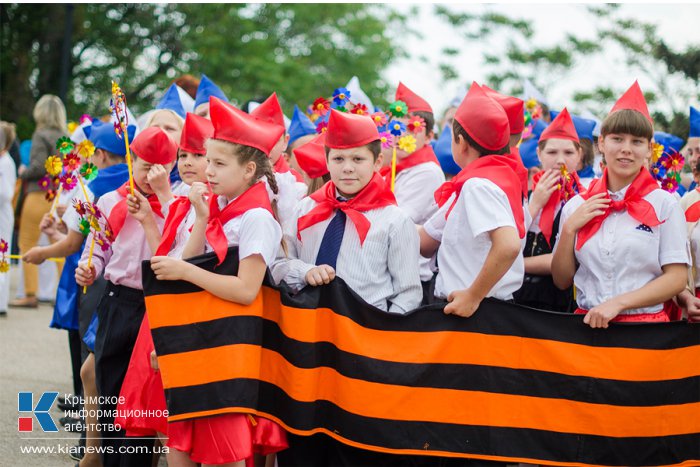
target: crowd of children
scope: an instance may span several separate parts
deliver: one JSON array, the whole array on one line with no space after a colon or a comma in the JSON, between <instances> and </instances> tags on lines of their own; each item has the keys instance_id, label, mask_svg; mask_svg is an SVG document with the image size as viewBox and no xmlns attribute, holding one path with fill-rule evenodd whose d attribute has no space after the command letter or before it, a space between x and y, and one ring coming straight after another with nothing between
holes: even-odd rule
<instances>
[{"instance_id":1,"label":"crowd of children","mask_svg":"<svg viewBox=\"0 0 700 467\"><path fill-rule=\"evenodd\" d=\"M396 126L417 126L412 145L400 145L395 155L386 149L382 118L370 111L350 113L336 108L322 108L322 131L297 107L288 126L275 93L249 113L235 107L212 81L203 76L190 113L185 110L173 87L137 135L130 134L134 192L130 191L125 145L110 125L95 121L81 130L97 149L93 159L100 170L87 193L107 219L114 238L108 248L87 251L95 233L86 234L72 205L59 220L68 228L49 245L22 251L24 261L36 265L51 257L75 256L62 289L72 299L59 305L79 314L80 334L90 345L82 367L84 395L104 395L103 414L119 409L166 409L166 402L144 303L141 262L148 259L157 279L188 281L222 299L247 306L256 298L268 269L275 282L284 283L294 292L328 283L339 277L378 312L404 315L424 304L444 302L444 313L470 318L487 296L545 310L586 314L582 321L593 328L607 328L611 322L654 322L678 319L700 320L700 280L694 266L700 252L700 194L692 188L683 199L664 190L650 171L655 129L639 86L635 83L617 102L602 123L597 143L602 159L602 176L592 179L592 137L565 108L533 134L540 172L529 178L519 148L525 127L525 102L473 82L436 143L434 111L428 102L399 82L395 100L407 108L396 112ZM102 457L86 454L80 466L151 465L151 451L134 449L125 454L118 447L168 445L168 465L335 465L372 462L370 456L318 434L308 439L287 434L274 422L237 413L169 423L165 417L102 419L99 426L117 425L123 429L88 433L88 442L114 447ZM221 262L231 246L237 246L240 264L236 277L211 273L184 260L212 251ZM688 155L696 182L700 177L700 117L692 107ZM57 218L50 212L42 222L42 229L55 233ZM446 150L457 167L451 173L440 166ZM6 150L9 130L1 126L0 141ZM99 302L91 308L81 304L92 295ZM76 291L85 285L90 291L84 298ZM0 288L0 309L8 294Z\"/></svg>"}]
</instances>

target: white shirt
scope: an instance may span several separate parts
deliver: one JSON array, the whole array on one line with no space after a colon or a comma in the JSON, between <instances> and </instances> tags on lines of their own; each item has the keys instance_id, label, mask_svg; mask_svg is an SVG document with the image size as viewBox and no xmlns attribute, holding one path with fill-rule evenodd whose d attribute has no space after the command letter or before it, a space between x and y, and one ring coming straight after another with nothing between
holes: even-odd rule
<instances>
[{"instance_id":1,"label":"white shirt","mask_svg":"<svg viewBox=\"0 0 700 467\"><path fill-rule=\"evenodd\" d=\"M336 265L336 275L341 278L361 297L368 303L382 310L392 313L403 314L418 307L422 299L422 290L418 268L419 240L415 226L411 220L399 207L393 205L361 213L370 221L371 226L362 246L355 226L349 217L346 218L344 233ZM329 223L335 215L335 211L329 218L301 231L301 242L297 238L297 221L287 224L284 237L288 250L288 257L281 249L271 270L277 284L284 280L293 290L298 291L307 285L305 278L307 272L314 267L322 239ZM317 205L315 201L308 196L298 204L295 218L303 216Z\"/></svg>"},{"instance_id":2,"label":"white shirt","mask_svg":"<svg viewBox=\"0 0 700 467\"><path fill-rule=\"evenodd\" d=\"M95 268L97 277L104 271L104 278L115 284L142 290L142 284L141 261L150 259L153 254L146 238L145 232L140 223L127 213L124 224L116 239L105 252L96 243L93 251L92 264ZM97 205L104 215L108 218L115 205L124 198L115 190L104 195L98 200ZM87 239L86 246L83 250L80 262L87 264L93 234L91 232ZM162 232L164 219L158 216L154 216L158 230Z\"/></svg>"},{"instance_id":3,"label":"white shirt","mask_svg":"<svg viewBox=\"0 0 700 467\"><path fill-rule=\"evenodd\" d=\"M489 232L501 227L509 226L517 229L507 196L496 184L484 178L472 178L465 182L456 203L447 220L445 214L452 203L454 195L424 224L425 233L441 243L438 253L439 272L436 280L435 297L446 299L451 292L469 288L480 272L492 245ZM512 299L512 294L521 287L524 276L524 259L522 254L526 239L521 240L520 253L509 269L486 296L505 300ZM526 227L531 222L528 210L523 206Z\"/></svg>"},{"instance_id":4,"label":"white shirt","mask_svg":"<svg viewBox=\"0 0 700 467\"><path fill-rule=\"evenodd\" d=\"M308 188L304 183L298 182L292 172L289 171L284 173L275 173L275 178L278 188L278 194L274 194L270 188L266 177L262 177L269 195L271 203L274 199L277 203L277 211L281 225L284 229L288 223L296 223L295 209L299 201L303 199L306 195Z\"/></svg>"},{"instance_id":5,"label":"white shirt","mask_svg":"<svg viewBox=\"0 0 700 467\"><path fill-rule=\"evenodd\" d=\"M651 203L659 220L664 221L660 226L649 227L632 218L626 210L612 212L604 221L594 236L587 240L580 250L573 250L579 266L574 277L578 307L588 310L619 295L639 289L662 274L662 266L675 263L690 264L689 242L686 234L687 230L683 212L673 195L658 188L642 198ZM560 235L567 218L585 201L578 194L563 207L560 225ZM620 314L656 313L663 308L663 303L648 307L624 311ZM629 186L609 195L614 200L622 200Z\"/></svg>"},{"instance_id":6,"label":"white shirt","mask_svg":"<svg viewBox=\"0 0 700 467\"><path fill-rule=\"evenodd\" d=\"M282 229L270 212L262 208L253 208L223 224L223 230L230 246L239 246L239 260L242 260L254 254L260 254L268 266L273 263L282 239ZM228 203L224 197L218 197L219 207L222 211ZM213 251L210 244L205 242L205 252Z\"/></svg>"},{"instance_id":7,"label":"white shirt","mask_svg":"<svg viewBox=\"0 0 700 467\"><path fill-rule=\"evenodd\" d=\"M399 207L410 217L415 224L422 225L439 209L434 197L434 193L445 181L444 174L439 166L432 162L426 162L403 170L396 176L394 193ZM423 282L431 279L433 275L431 268L431 258L424 258L420 255L419 259L420 271L420 277Z\"/></svg>"}]
</instances>

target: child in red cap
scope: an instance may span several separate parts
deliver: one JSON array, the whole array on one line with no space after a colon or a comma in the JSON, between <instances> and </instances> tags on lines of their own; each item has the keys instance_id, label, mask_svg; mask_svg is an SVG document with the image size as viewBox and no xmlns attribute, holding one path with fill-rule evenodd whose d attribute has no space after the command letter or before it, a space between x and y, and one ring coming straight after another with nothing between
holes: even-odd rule
<instances>
[{"instance_id":1,"label":"child in red cap","mask_svg":"<svg viewBox=\"0 0 700 467\"><path fill-rule=\"evenodd\" d=\"M516 303L536 308L564 312L572 312L573 290L569 289L562 291L555 286L551 274L552 251L556 242L563 205L572 197L585 190L579 180L576 170L582 159L583 151L573 122L566 107L544 131L540 137L537 150L537 154L542 168L533 178L534 186L528 207L530 214L533 219L528 230L525 251L525 276L523 286L514 295Z\"/></svg>"},{"instance_id":2,"label":"child in red cap","mask_svg":"<svg viewBox=\"0 0 700 467\"><path fill-rule=\"evenodd\" d=\"M300 202L296 212L298 221L285 230L285 239L289 250L287 258L280 258L271 269L276 282L284 281L295 291L309 285L315 286L328 283L337 275L343 278L353 290L369 303L384 311L403 314L417 307L422 299L418 271L418 241L413 222L396 204L395 198L382 178L376 171L382 164L381 145L376 127L369 117L338 112L333 110L329 119L325 140L327 162L331 180L317 191Z\"/></svg>"},{"instance_id":3,"label":"child in red cap","mask_svg":"<svg viewBox=\"0 0 700 467\"><path fill-rule=\"evenodd\" d=\"M563 207L559 234L552 263L552 274L556 285L562 290L576 284L578 313L585 314L584 322L594 328L607 328L609 322L670 321L663 304L683 290L687 280L687 266L691 265L685 221L681 208L673 195L661 189L646 167L652 149L653 123L639 85L635 82L617 102L602 124L599 148L604 157L605 167L602 178L593 182L586 193L576 196Z\"/></svg>"},{"instance_id":4,"label":"child in red cap","mask_svg":"<svg viewBox=\"0 0 700 467\"><path fill-rule=\"evenodd\" d=\"M507 115L501 106L487 95L478 84L474 83L454 116L452 148L453 156L462 171L435 193L436 199L441 206L440 210L419 229L421 237L421 255L431 257L440 245L438 256L439 273L436 280L435 297L449 300L444 313L468 317L472 315L486 296L506 300L512 299L512 295L522 284L524 268L521 254L524 242L526 219L521 181L516 171L517 163L509 154L510 129Z\"/></svg>"},{"instance_id":5,"label":"child in red cap","mask_svg":"<svg viewBox=\"0 0 700 467\"><path fill-rule=\"evenodd\" d=\"M255 117L281 128L283 132L279 139L269 153L270 158L279 190L279 193L275 194L268 190L271 200L276 200L280 223L284 227L288 223L295 221L294 212L296 205L307 193L307 188L302 175L290 168L283 154L289 140L289 136L286 132L283 112L275 92L269 97L249 114Z\"/></svg>"},{"instance_id":6,"label":"child in red cap","mask_svg":"<svg viewBox=\"0 0 700 467\"><path fill-rule=\"evenodd\" d=\"M87 267L89 248L84 249L79 266L76 270L76 282L81 286L91 285L101 273L108 282L104 294L97 308L99 323L95 340L95 358L96 382L99 394L104 398L100 407L103 416L98 422L104 427L113 424L113 413L127 369L132 351L145 311L145 307L141 277L141 261L149 259L155 250L159 238L148 238L141 221L155 224L157 231L162 228L164 221L160 212L160 204L148 182L148 175L152 165L161 164L168 171L172 168L177 152L177 144L161 128L149 127L139 134L131 144L135 196L130 195L128 182L116 190L103 195L96 204L107 218L115 239L106 250L94 249L91 266ZM124 430L103 428L103 445L112 449L104 452L103 462L105 466L119 466L121 456L128 456L129 465L148 465L151 461L153 440L123 440ZM134 202L148 203L156 215L140 221L128 213L127 196ZM119 449L123 447L148 446L147 450L128 449L129 454L121 454ZM89 234L88 244L93 240Z\"/></svg>"},{"instance_id":7,"label":"child in red cap","mask_svg":"<svg viewBox=\"0 0 700 467\"><path fill-rule=\"evenodd\" d=\"M327 284L338 275L365 301L382 311L403 314L419 306L422 296L418 264L418 238L414 223L396 204L395 198L380 174L376 172L382 165L381 144L376 126L369 117L344 113L332 109L325 135L326 161L331 178L323 187L301 201L297 207L298 222L285 230L285 241L288 247L288 256L281 251L272 269L273 276L278 283L284 280L295 292L308 285L315 286ZM342 458L352 458L355 465L365 465L372 459L373 465L384 465L375 461L378 454L345 446L322 433L308 437L292 436L290 442L290 449L280 454L280 466L293 465L317 466L342 465Z\"/></svg>"},{"instance_id":8,"label":"child in red cap","mask_svg":"<svg viewBox=\"0 0 700 467\"><path fill-rule=\"evenodd\" d=\"M194 182L188 196L187 208L190 203L196 213L191 232L180 258L189 258L213 250L221 263L229 247L237 245L240 262L237 276L231 276L209 272L190 263L166 256L154 256L150 262L158 280L186 280L220 298L247 306L257 297L268 265L273 261L281 242L282 232L262 179L266 179L274 194L278 190L268 155L283 133L282 128L250 116L213 96L210 100L210 115L214 130L213 135L205 144L208 162L206 173L209 187L203 183ZM232 413L171 423L168 427L169 464L179 466L201 464L241 466L256 453L268 455L287 447L285 431L272 421L243 414Z\"/></svg>"},{"instance_id":9,"label":"child in red cap","mask_svg":"<svg viewBox=\"0 0 700 467\"><path fill-rule=\"evenodd\" d=\"M164 441L168 432L167 409L162 381L157 365L152 336L146 314L144 316L121 390L117 409L119 413L115 420L126 432L127 436L158 436ZM178 169L184 193L188 193L191 185L196 182L206 182L205 171L207 167L205 141L212 136L214 130L210 120L191 113L187 113L178 151ZM194 208L190 209L186 197L180 196L173 200L171 195L170 202L161 209L166 219L161 242L156 253L172 255L176 252L181 253L194 220ZM149 203L137 203L130 206L130 212L150 209ZM144 228L155 228L154 224L146 222ZM168 251L171 245L178 246L178 250ZM138 218L146 219L150 213L146 212ZM128 415L143 413L154 414L149 416ZM177 238L180 243L173 245Z\"/></svg>"},{"instance_id":10,"label":"child in red cap","mask_svg":"<svg viewBox=\"0 0 700 467\"><path fill-rule=\"evenodd\" d=\"M422 128L416 132L409 130L409 134L413 135L416 140L416 150L409 154L397 148L397 161L394 192L398 205L412 220L417 225L421 225L431 217L438 209L433 194L445 181L445 177L430 142L434 135L433 129L435 122L432 108L429 103L415 93L402 83L399 83L395 96L395 100L404 102L408 108L408 113L406 117L401 119L409 128L414 123L422 124ZM430 264L432 259L420 257L420 275L424 293L424 301L432 301L432 296L434 283L433 278L434 274ZM391 167L386 162L390 162L388 157L382 171L386 181L390 184L391 176Z\"/></svg>"}]
</instances>

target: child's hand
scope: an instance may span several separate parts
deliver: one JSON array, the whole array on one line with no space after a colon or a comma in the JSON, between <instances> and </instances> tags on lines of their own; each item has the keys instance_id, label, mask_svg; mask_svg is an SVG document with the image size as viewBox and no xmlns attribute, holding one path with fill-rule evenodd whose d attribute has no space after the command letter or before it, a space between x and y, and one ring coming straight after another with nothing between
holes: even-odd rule
<instances>
[{"instance_id":1,"label":"child's hand","mask_svg":"<svg viewBox=\"0 0 700 467\"><path fill-rule=\"evenodd\" d=\"M572 234L576 233L591 220L599 215L603 215L610 206L611 200L607 197L607 193L600 193L591 197L587 200L566 220L564 228L568 230Z\"/></svg>"},{"instance_id":2,"label":"child's hand","mask_svg":"<svg viewBox=\"0 0 700 467\"><path fill-rule=\"evenodd\" d=\"M608 328L608 323L618 315L622 311L622 307L613 300L609 300L601 304L590 309L583 319L584 323L590 325L591 328Z\"/></svg>"},{"instance_id":3,"label":"child's hand","mask_svg":"<svg viewBox=\"0 0 700 467\"><path fill-rule=\"evenodd\" d=\"M147 221L153 219L153 212L149 202L142 194L135 190L134 195L128 193L126 200L129 214L140 223L142 224Z\"/></svg>"},{"instance_id":4,"label":"child's hand","mask_svg":"<svg viewBox=\"0 0 700 467\"><path fill-rule=\"evenodd\" d=\"M158 280L185 280L188 272L192 266L191 264L181 260L172 258L165 256L155 256L151 258L151 266Z\"/></svg>"},{"instance_id":5,"label":"child's hand","mask_svg":"<svg viewBox=\"0 0 700 467\"><path fill-rule=\"evenodd\" d=\"M154 164L150 169L147 175L147 180L149 184L158 197L168 194L170 191L170 185L169 174L161 164Z\"/></svg>"},{"instance_id":6,"label":"child's hand","mask_svg":"<svg viewBox=\"0 0 700 467\"><path fill-rule=\"evenodd\" d=\"M543 174L532 193L530 201L529 200L530 211L533 216L541 210L547 202L551 196L557 189L558 184L560 177L560 172L550 169Z\"/></svg>"},{"instance_id":7,"label":"child's hand","mask_svg":"<svg viewBox=\"0 0 700 467\"><path fill-rule=\"evenodd\" d=\"M330 283L335 277L335 270L331 266L323 264L325 265L320 265L311 269L306 273L305 278L306 282L311 286L318 286Z\"/></svg>"},{"instance_id":8,"label":"child's hand","mask_svg":"<svg viewBox=\"0 0 700 467\"><path fill-rule=\"evenodd\" d=\"M46 258L44 252L44 247L36 246L27 251L22 257L22 260L28 263L38 265L44 262Z\"/></svg>"},{"instance_id":9,"label":"child's hand","mask_svg":"<svg viewBox=\"0 0 700 467\"><path fill-rule=\"evenodd\" d=\"M56 207L56 213L59 218L62 218L67 208L68 207L64 204L57 204Z\"/></svg>"},{"instance_id":10,"label":"child's hand","mask_svg":"<svg viewBox=\"0 0 700 467\"><path fill-rule=\"evenodd\" d=\"M43 215L43 216L40 222L39 229L44 233L50 238L56 235L57 229L57 221L51 214L47 213Z\"/></svg>"},{"instance_id":11,"label":"child's hand","mask_svg":"<svg viewBox=\"0 0 700 467\"><path fill-rule=\"evenodd\" d=\"M207 198L209 194L209 190L206 184L199 182L194 182L192 185L188 195L188 198L194 207L195 209L196 216L201 219L208 219L210 214L209 210L209 206Z\"/></svg>"},{"instance_id":12,"label":"child's hand","mask_svg":"<svg viewBox=\"0 0 700 467\"><path fill-rule=\"evenodd\" d=\"M686 306L685 306L687 313L689 322L700 322L700 298L693 296L686 301Z\"/></svg>"},{"instance_id":13,"label":"child's hand","mask_svg":"<svg viewBox=\"0 0 700 467\"><path fill-rule=\"evenodd\" d=\"M448 303L444 309L444 314L452 314L467 318L472 316L479 306L482 299L473 294L470 289L464 289L451 292L448 297Z\"/></svg>"},{"instance_id":14,"label":"child's hand","mask_svg":"<svg viewBox=\"0 0 700 467\"><path fill-rule=\"evenodd\" d=\"M93 284L96 278L96 271L93 265L89 267L83 263L76 268L75 279L78 285L83 286L89 286Z\"/></svg>"},{"instance_id":15,"label":"child's hand","mask_svg":"<svg viewBox=\"0 0 700 467\"><path fill-rule=\"evenodd\" d=\"M152 369L156 371L160 370L159 369L157 358L157 354L156 354L155 350L153 350L150 355L150 364Z\"/></svg>"}]
</instances>

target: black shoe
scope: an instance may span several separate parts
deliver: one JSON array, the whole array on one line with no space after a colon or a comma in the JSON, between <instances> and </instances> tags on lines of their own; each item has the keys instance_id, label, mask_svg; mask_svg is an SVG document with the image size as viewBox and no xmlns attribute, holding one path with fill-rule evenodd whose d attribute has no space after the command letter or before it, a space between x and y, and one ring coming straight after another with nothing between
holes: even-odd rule
<instances>
[{"instance_id":1,"label":"black shoe","mask_svg":"<svg viewBox=\"0 0 700 467\"><path fill-rule=\"evenodd\" d=\"M0 317L7 317L7 311L5 310L0 310Z\"/></svg>"},{"instance_id":2,"label":"black shoe","mask_svg":"<svg viewBox=\"0 0 700 467\"><path fill-rule=\"evenodd\" d=\"M85 448L80 446L74 446L69 449L69 454L70 458L76 461L81 461L85 454ZM76 464L76 467L79 467L79 464Z\"/></svg>"}]
</instances>

